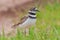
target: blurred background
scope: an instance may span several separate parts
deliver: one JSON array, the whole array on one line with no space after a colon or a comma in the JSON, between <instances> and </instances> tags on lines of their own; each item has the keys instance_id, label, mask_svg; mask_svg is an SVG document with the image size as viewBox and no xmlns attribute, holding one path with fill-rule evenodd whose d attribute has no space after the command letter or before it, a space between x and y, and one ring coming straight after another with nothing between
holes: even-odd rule
<instances>
[{"instance_id":1,"label":"blurred background","mask_svg":"<svg viewBox=\"0 0 60 40\"><path fill-rule=\"evenodd\" d=\"M28 10L31 8L36 6L40 11L41 12L37 12L37 19L36 26L38 30L36 31L35 36L32 30L34 29L31 29L31 33L29 37L26 37L27 39L25 40L33 40L31 39L36 40L60 40L60 0L0 0L0 32L2 32L2 27L4 27L4 32L7 33L13 30L12 29L11 27L15 24L21 21L19 20L23 17L27 14L28 14ZM24 36L23 39L20 40L24 40L25 37ZM21 37L20 37L17 39L21 38L23 38ZM16 36L16 38L17 38L17 37ZM14 38L13 37L13 39L14 39Z\"/></svg>"}]
</instances>

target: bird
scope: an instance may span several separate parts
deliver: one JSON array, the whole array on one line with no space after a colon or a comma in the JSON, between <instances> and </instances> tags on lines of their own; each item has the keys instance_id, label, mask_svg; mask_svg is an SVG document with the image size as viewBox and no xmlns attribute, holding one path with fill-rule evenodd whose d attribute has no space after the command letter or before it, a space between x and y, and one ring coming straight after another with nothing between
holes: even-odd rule
<instances>
[{"instance_id":1,"label":"bird","mask_svg":"<svg viewBox=\"0 0 60 40\"><path fill-rule=\"evenodd\" d=\"M31 8L28 12L28 14L21 19L22 21L12 26L15 28L18 26L20 28L25 28L25 31L26 35L29 35L29 28L34 25L36 24L36 14L38 10L36 7Z\"/></svg>"}]
</instances>

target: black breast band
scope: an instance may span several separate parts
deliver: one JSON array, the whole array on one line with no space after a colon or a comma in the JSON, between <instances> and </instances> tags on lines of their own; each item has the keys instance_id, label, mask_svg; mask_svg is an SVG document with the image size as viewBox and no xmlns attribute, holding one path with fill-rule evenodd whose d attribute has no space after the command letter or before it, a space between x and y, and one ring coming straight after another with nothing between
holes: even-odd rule
<instances>
[{"instance_id":1,"label":"black breast band","mask_svg":"<svg viewBox=\"0 0 60 40\"><path fill-rule=\"evenodd\" d=\"M33 15L37 15L34 13L29 12L29 14Z\"/></svg>"}]
</instances>

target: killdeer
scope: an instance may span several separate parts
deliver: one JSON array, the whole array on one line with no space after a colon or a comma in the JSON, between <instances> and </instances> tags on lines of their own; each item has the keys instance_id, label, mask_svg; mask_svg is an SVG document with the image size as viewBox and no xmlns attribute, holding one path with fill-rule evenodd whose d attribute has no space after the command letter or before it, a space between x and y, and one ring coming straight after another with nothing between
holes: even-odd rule
<instances>
[{"instance_id":1,"label":"killdeer","mask_svg":"<svg viewBox=\"0 0 60 40\"><path fill-rule=\"evenodd\" d=\"M29 35L29 28L34 25L35 25L36 21L36 12L38 11L36 7L33 8L28 11L28 15L23 17L21 22L17 24L13 25L13 27L16 27L25 28L25 31L26 35Z\"/></svg>"}]
</instances>

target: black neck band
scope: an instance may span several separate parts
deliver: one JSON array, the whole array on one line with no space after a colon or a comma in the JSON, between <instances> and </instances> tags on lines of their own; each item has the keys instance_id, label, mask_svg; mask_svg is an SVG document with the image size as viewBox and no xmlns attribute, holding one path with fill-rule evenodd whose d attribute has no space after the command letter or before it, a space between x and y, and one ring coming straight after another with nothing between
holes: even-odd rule
<instances>
[{"instance_id":1,"label":"black neck band","mask_svg":"<svg viewBox=\"0 0 60 40\"><path fill-rule=\"evenodd\" d=\"M29 16L29 18L36 19L36 17L33 17Z\"/></svg>"},{"instance_id":2,"label":"black neck band","mask_svg":"<svg viewBox=\"0 0 60 40\"><path fill-rule=\"evenodd\" d=\"M33 15L37 15L34 13L29 12L29 14Z\"/></svg>"}]
</instances>

